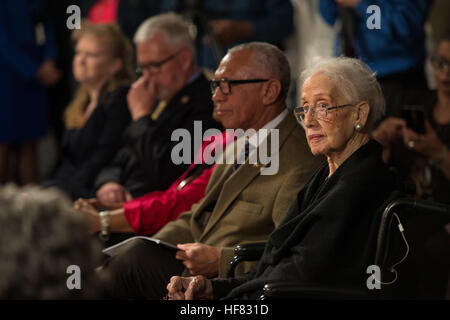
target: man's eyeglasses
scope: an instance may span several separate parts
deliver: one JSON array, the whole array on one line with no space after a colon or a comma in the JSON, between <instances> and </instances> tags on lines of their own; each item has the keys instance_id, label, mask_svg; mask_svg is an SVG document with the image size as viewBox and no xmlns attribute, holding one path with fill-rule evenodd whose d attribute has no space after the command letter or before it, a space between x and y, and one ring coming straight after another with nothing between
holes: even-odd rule
<instances>
[{"instance_id":1,"label":"man's eyeglasses","mask_svg":"<svg viewBox=\"0 0 450 320\"><path fill-rule=\"evenodd\" d=\"M138 74L142 74L144 70L147 70L152 73L156 73L159 72L162 66L177 56L183 49L179 50L173 54L162 60L157 62L150 62L143 65L139 65L136 70L137 75Z\"/></svg>"},{"instance_id":2,"label":"man's eyeglasses","mask_svg":"<svg viewBox=\"0 0 450 320\"><path fill-rule=\"evenodd\" d=\"M239 80L235 80L222 79L218 80L210 80L210 85L211 93L214 95L216 91L217 87L218 89L219 87L222 94L227 95L231 94L231 85L251 83L255 83L268 81L270 79L257 79Z\"/></svg>"},{"instance_id":3,"label":"man's eyeglasses","mask_svg":"<svg viewBox=\"0 0 450 320\"><path fill-rule=\"evenodd\" d=\"M349 106L353 106L353 104L347 104L335 106L330 106L327 104L322 102L318 103L311 107L307 105L303 106L298 106L294 108L294 114L298 122L299 122L303 123L307 113L310 112L312 117L316 117L318 119L326 119L328 115L328 111L336 109L343 108Z\"/></svg>"},{"instance_id":4,"label":"man's eyeglasses","mask_svg":"<svg viewBox=\"0 0 450 320\"><path fill-rule=\"evenodd\" d=\"M435 67L441 70L444 70L446 66L450 68L450 61L447 60L443 58L438 56L439 57L434 57L432 60Z\"/></svg>"}]
</instances>

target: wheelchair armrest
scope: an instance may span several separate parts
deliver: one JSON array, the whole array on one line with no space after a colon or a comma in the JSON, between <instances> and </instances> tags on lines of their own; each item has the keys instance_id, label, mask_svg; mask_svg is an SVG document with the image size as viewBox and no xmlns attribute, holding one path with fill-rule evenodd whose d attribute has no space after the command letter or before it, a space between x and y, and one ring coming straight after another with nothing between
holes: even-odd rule
<instances>
[{"instance_id":1,"label":"wheelchair armrest","mask_svg":"<svg viewBox=\"0 0 450 320\"><path fill-rule=\"evenodd\" d=\"M229 277L234 277L235 269L240 262L247 261L256 261L260 259L264 251L265 243L258 242L260 243L251 243L239 245L234 249L235 256L233 258L230 263L230 269L227 275Z\"/></svg>"},{"instance_id":2,"label":"wheelchair armrest","mask_svg":"<svg viewBox=\"0 0 450 320\"><path fill-rule=\"evenodd\" d=\"M368 289L354 288L331 287L308 285L283 281L277 281L275 282L267 283L263 288L260 300L275 299L314 299L337 300L360 300L375 299L377 295Z\"/></svg>"}]
</instances>

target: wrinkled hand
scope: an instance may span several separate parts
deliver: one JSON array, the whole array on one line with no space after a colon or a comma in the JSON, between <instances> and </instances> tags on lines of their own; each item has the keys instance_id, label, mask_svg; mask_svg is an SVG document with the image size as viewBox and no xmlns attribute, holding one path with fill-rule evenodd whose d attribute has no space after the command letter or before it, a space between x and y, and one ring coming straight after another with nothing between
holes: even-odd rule
<instances>
[{"instance_id":1,"label":"wrinkled hand","mask_svg":"<svg viewBox=\"0 0 450 320\"><path fill-rule=\"evenodd\" d=\"M210 26L218 41L225 45L229 45L238 41L245 40L251 37L253 33L252 26L250 22L244 21L239 21L227 19L219 19L210 21Z\"/></svg>"},{"instance_id":2,"label":"wrinkled hand","mask_svg":"<svg viewBox=\"0 0 450 320\"><path fill-rule=\"evenodd\" d=\"M406 121L401 118L392 117L388 117L380 123L376 130L373 133L373 137L381 144L386 147L396 140L402 137L403 133L403 129L406 128Z\"/></svg>"},{"instance_id":3,"label":"wrinkled hand","mask_svg":"<svg viewBox=\"0 0 450 320\"><path fill-rule=\"evenodd\" d=\"M169 300L192 300L196 299L203 300L207 299L209 300L213 299L213 291L211 281L202 276L188 277L183 277L175 276L170 279L170 283L167 285L168 295Z\"/></svg>"},{"instance_id":4,"label":"wrinkled hand","mask_svg":"<svg viewBox=\"0 0 450 320\"><path fill-rule=\"evenodd\" d=\"M45 60L40 66L37 71L36 73L36 77L40 83L46 87L50 87L54 85L59 81L62 76L61 72L51 60Z\"/></svg>"},{"instance_id":5,"label":"wrinkled hand","mask_svg":"<svg viewBox=\"0 0 450 320\"><path fill-rule=\"evenodd\" d=\"M217 276L219 270L220 254L220 249L216 248L200 243L189 243L185 244L178 244L177 247L183 250L176 253L176 259L182 260L182 262L190 272L193 275L203 275L209 277Z\"/></svg>"},{"instance_id":6,"label":"wrinkled hand","mask_svg":"<svg viewBox=\"0 0 450 320\"><path fill-rule=\"evenodd\" d=\"M96 195L98 201L106 205L106 206L119 207L123 206L124 202L132 200L131 194L121 185L117 183L113 182L107 182L100 187L97 192Z\"/></svg>"},{"instance_id":7,"label":"wrinkled hand","mask_svg":"<svg viewBox=\"0 0 450 320\"><path fill-rule=\"evenodd\" d=\"M148 77L142 76L138 80L133 83L127 95L127 99L128 105L132 118L134 121L142 117L150 114L155 103L157 96L156 83Z\"/></svg>"},{"instance_id":8,"label":"wrinkled hand","mask_svg":"<svg viewBox=\"0 0 450 320\"><path fill-rule=\"evenodd\" d=\"M421 135L406 127L403 130L403 141L406 147L414 151L432 159L438 157L444 147L444 144L440 140L435 131L432 127L428 120L425 123L425 135Z\"/></svg>"},{"instance_id":9,"label":"wrinkled hand","mask_svg":"<svg viewBox=\"0 0 450 320\"><path fill-rule=\"evenodd\" d=\"M99 231L100 229L99 214L97 209L91 204L91 200L93 199L84 199L80 198L74 202L74 209L75 209L83 213L87 219L89 227L89 231L92 233Z\"/></svg>"},{"instance_id":10,"label":"wrinkled hand","mask_svg":"<svg viewBox=\"0 0 450 320\"><path fill-rule=\"evenodd\" d=\"M361 1L362 0L336 0L336 3L345 7L352 7L352 8L357 6Z\"/></svg>"}]
</instances>

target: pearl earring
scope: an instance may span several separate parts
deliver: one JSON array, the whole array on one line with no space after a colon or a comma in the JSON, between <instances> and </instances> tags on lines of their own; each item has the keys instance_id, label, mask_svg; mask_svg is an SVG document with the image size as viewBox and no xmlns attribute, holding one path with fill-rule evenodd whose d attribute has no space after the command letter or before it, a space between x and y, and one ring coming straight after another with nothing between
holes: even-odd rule
<instances>
[{"instance_id":1,"label":"pearl earring","mask_svg":"<svg viewBox=\"0 0 450 320\"><path fill-rule=\"evenodd\" d=\"M358 131L358 132L362 130L363 126L362 124L358 122L355 126L355 130Z\"/></svg>"}]
</instances>

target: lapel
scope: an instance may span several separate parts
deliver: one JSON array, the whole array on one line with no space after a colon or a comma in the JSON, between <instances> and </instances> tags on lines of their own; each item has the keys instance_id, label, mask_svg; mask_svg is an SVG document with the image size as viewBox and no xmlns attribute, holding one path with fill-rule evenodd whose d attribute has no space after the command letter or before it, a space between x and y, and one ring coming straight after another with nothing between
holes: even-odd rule
<instances>
[{"instance_id":1,"label":"lapel","mask_svg":"<svg viewBox=\"0 0 450 320\"><path fill-rule=\"evenodd\" d=\"M201 242L211 229L220 221L222 217L232 204L249 184L260 174L261 167L250 164L247 162L243 164L234 172L232 172L233 164L226 164L225 167L223 176L225 180L223 184L221 183L216 184L216 187L210 191L218 193L217 201L212 214L199 240ZM297 125L296 121L290 113L283 120L278 127L279 129L279 141L280 151L284 142ZM232 145L230 145L231 148L227 148L226 151L232 149ZM237 157L236 151L234 157Z\"/></svg>"}]
</instances>

